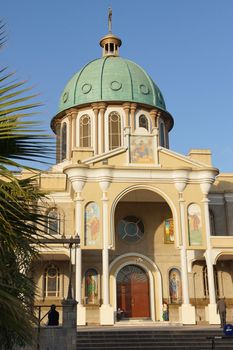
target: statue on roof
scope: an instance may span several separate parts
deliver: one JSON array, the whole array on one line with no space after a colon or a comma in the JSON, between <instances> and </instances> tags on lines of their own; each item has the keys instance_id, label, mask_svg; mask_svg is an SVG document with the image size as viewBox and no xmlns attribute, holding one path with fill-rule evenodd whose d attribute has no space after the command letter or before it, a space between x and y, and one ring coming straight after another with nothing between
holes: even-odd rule
<instances>
[{"instance_id":1,"label":"statue on roof","mask_svg":"<svg viewBox=\"0 0 233 350\"><path fill-rule=\"evenodd\" d=\"M113 9L109 8L108 15L108 29L109 33L112 33L112 10Z\"/></svg>"}]
</instances>

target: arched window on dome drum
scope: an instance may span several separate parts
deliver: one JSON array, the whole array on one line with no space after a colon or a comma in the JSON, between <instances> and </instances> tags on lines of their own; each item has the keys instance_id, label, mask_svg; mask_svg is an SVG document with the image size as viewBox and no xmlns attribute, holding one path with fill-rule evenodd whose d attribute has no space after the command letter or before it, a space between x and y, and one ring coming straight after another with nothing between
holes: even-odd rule
<instances>
[{"instance_id":1,"label":"arched window on dome drum","mask_svg":"<svg viewBox=\"0 0 233 350\"><path fill-rule=\"evenodd\" d=\"M165 133L165 125L163 121L161 120L159 124L159 134L160 146L165 147L166 147L166 141L165 143L166 138Z\"/></svg>"},{"instance_id":2,"label":"arched window on dome drum","mask_svg":"<svg viewBox=\"0 0 233 350\"><path fill-rule=\"evenodd\" d=\"M52 264L48 266L44 273L44 286L43 291L44 297L59 297L60 295L60 276L59 269L53 264Z\"/></svg>"},{"instance_id":3,"label":"arched window on dome drum","mask_svg":"<svg viewBox=\"0 0 233 350\"><path fill-rule=\"evenodd\" d=\"M90 116L86 115L83 115L80 119L80 124L79 122L80 128L79 126L80 134L80 147L91 147L91 121Z\"/></svg>"},{"instance_id":4,"label":"arched window on dome drum","mask_svg":"<svg viewBox=\"0 0 233 350\"><path fill-rule=\"evenodd\" d=\"M67 147L67 124L65 123L64 122L62 126L61 139L61 160L62 160L66 159Z\"/></svg>"},{"instance_id":5,"label":"arched window on dome drum","mask_svg":"<svg viewBox=\"0 0 233 350\"><path fill-rule=\"evenodd\" d=\"M48 212L48 218L47 220L48 224L47 226L48 234L52 235L61 233L60 232L60 219L58 211L55 209L53 209Z\"/></svg>"},{"instance_id":6,"label":"arched window on dome drum","mask_svg":"<svg viewBox=\"0 0 233 350\"><path fill-rule=\"evenodd\" d=\"M120 114L114 111L110 113L108 121L109 139L109 150L112 150L121 146L121 119Z\"/></svg>"},{"instance_id":7,"label":"arched window on dome drum","mask_svg":"<svg viewBox=\"0 0 233 350\"><path fill-rule=\"evenodd\" d=\"M148 124L148 120L146 116L144 115L140 115L139 118L139 127L146 128L144 129L149 130Z\"/></svg>"}]
</instances>

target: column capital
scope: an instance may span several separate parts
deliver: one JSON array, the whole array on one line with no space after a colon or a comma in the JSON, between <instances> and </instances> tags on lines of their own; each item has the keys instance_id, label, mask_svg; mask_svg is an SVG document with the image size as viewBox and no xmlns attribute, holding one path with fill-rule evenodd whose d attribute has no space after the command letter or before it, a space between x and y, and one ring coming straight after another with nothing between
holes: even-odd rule
<instances>
[{"instance_id":1,"label":"column capital","mask_svg":"<svg viewBox=\"0 0 233 350\"><path fill-rule=\"evenodd\" d=\"M54 128L55 128L59 125L61 125L61 120L59 119L57 120L55 120L54 123Z\"/></svg>"},{"instance_id":2,"label":"column capital","mask_svg":"<svg viewBox=\"0 0 233 350\"><path fill-rule=\"evenodd\" d=\"M128 109L129 111L131 104L128 102L124 103L123 102L123 106L122 104L124 110L127 110Z\"/></svg>"},{"instance_id":3,"label":"column capital","mask_svg":"<svg viewBox=\"0 0 233 350\"><path fill-rule=\"evenodd\" d=\"M200 183L201 190L204 196L207 196L209 192L212 185L213 181L207 179L205 180L204 181Z\"/></svg>"},{"instance_id":4,"label":"column capital","mask_svg":"<svg viewBox=\"0 0 233 350\"><path fill-rule=\"evenodd\" d=\"M72 115L76 113L77 115L78 111L78 110L74 108L72 108L69 110Z\"/></svg>"},{"instance_id":5,"label":"column capital","mask_svg":"<svg viewBox=\"0 0 233 350\"><path fill-rule=\"evenodd\" d=\"M95 103L91 104L91 106L95 114L97 112L98 114L99 108L99 104L98 103Z\"/></svg>"},{"instance_id":6,"label":"column capital","mask_svg":"<svg viewBox=\"0 0 233 350\"><path fill-rule=\"evenodd\" d=\"M82 177L83 178L78 179L74 179L70 178L71 183L74 191L77 193L81 193L85 185L86 181L86 179Z\"/></svg>"},{"instance_id":7,"label":"column capital","mask_svg":"<svg viewBox=\"0 0 233 350\"><path fill-rule=\"evenodd\" d=\"M188 170L184 169L182 169L174 171L173 176L173 180L176 188L179 193L182 193L185 189L187 184L188 178Z\"/></svg>"},{"instance_id":8,"label":"column capital","mask_svg":"<svg viewBox=\"0 0 233 350\"><path fill-rule=\"evenodd\" d=\"M107 106L107 104L103 102L102 102L98 104L100 111L100 112L104 112L106 110Z\"/></svg>"},{"instance_id":9,"label":"column capital","mask_svg":"<svg viewBox=\"0 0 233 350\"><path fill-rule=\"evenodd\" d=\"M149 111L151 118L152 116L152 118L157 116L158 112L156 109L152 109L151 111L150 109L150 113Z\"/></svg>"},{"instance_id":10,"label":"column capital","mask_svg":"<svg viewBox=\"0 0 233 350\"><path fill-rule=\"evenodd\" d=\"M66 117L70 120L72 116L72 114L71 110L67 110L69 111L65 111L65 113Z\"/></svg>"},{"instance_id":11,"label":"column capital","mask_svg":"<svg viewBox=\"0 0 233 350\"><path fill-rule=\"evenodd\" d=\"M104 179L100 181L99 184L100 187L103 193L106 193L107 192L109 187L111 183L110 179Z\"/></svg>"},{"instance_id":12,"label":"column capital","mask_svg":"<svg viewBox=\"0 0 233 350\"><path fill-rule=\"evenodd\" d=\"M137 103L131 103L130 105L131 111L135 111L137 107Z\"/></svg>"}]
</instances>

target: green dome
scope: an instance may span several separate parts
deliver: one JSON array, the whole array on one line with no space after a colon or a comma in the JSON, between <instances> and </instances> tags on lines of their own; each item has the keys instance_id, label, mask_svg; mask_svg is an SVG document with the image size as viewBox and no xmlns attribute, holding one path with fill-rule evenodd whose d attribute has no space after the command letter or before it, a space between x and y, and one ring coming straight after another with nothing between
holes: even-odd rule
<instances>
[{"instance_id":1,"label":"green dome","mask_svg":"<svg viewBox=\"0 0 233 350\"><path fill-rule=\"evenodd\" d=\"M119 57L111 56L107 56L102 58L92 61L86 65L77 73L71 79L66 86L61 96L59 106L59 112L75 106L102 101L123 101L140 103L166 110L164 99L159 89L153 81L143 69L133 62Z\"/></svg>"}]
</instances>

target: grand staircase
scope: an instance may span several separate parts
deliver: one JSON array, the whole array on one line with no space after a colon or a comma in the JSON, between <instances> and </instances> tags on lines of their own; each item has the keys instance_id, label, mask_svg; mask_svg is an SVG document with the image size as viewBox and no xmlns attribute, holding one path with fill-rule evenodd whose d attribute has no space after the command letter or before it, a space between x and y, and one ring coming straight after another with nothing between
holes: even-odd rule
<instances>
[{"instance_id":1,"label":"grand staircase","mask_svg":"<svg viewBox=\"0 0 233 350\"><path fill-rule=\"evenodd\" d=\"M127 327L127 329L122 329L116 328L106 329L98 328L77 330L77 350L82 350L86 349L93 350L97 349L122 350L139 349L144 350L148 349L159 350L181 350L185 349L190 350L203 350L220 349L222 350L233 349L233 337L224 337L223 331L220 328L208 329L178 327L170 328L171 327L163 328L144 329L142 328L131 328Z\"/></svg>"}]
</instances>

